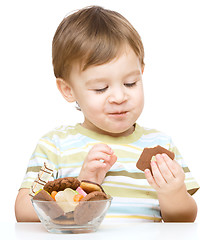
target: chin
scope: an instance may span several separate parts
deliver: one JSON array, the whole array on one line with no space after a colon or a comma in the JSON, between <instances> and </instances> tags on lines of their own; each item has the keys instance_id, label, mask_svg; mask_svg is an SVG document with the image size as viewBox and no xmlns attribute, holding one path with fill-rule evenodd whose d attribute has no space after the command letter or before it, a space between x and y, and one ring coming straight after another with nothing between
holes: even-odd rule
<instances>
[{"instance_id":1,"label":"chin","mask_svg":"<svg viewBox=\"0 0 222 240\"><path fill-rule=\"evenodd\" d=\"M110 128L104 129L105 133L106 131L108 135L115 136L124 136L128 135L132 133L134 129L132 129L132 127L134 124L131 125L126 127L118 127L114 128L114 126L111 130Z\"/></svg>"}]
</instances>

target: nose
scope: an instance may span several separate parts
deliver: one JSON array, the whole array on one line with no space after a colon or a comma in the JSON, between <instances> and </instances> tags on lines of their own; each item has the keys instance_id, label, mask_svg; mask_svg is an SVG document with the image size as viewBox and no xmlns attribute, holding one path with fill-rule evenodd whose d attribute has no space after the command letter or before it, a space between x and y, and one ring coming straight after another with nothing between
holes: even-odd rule
<instances>
[{"instance_id":1,"label":"nose","mask_svg":"<svg viewBox=\"0 0 222 240\"><path fill-rule=\"evenodd\" d=\"M121 87L115 87L117 88L113 88L111 92L110 91L109 102L112 103L120 104L126 101L127 99L127 94L125 89Z\"/></svg>"}]
</instances>

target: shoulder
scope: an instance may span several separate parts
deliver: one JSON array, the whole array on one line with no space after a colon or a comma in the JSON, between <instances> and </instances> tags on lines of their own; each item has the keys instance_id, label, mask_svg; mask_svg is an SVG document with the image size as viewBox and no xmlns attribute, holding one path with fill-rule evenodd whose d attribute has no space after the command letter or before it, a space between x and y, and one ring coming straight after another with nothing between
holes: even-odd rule
<instances>
[{"instance_id":1,"label":"shoulder","mask_svg":"<svg viewBox=\"0 0 222 240\"><path fill-rule=\"evenodd\" d=\"M75 142L75 145L79 144L80 145L84 144L83 137L83 136L78 130L78 124L74 125L76 126L67 125L63 125L56 127L48 132L40 138L37 144L37 147L43 148L42 147L56 151L60 150L60 151L64 148L71 147Z\"/></svg>"},{"instance_id":2,"label":"shoulder","mask_svg":"<svg viewBox=\"0 0 222 240\"><path fill-rule=\"evenodd\" d=\"M139 127L141 132L142 132L142 135L146 137L147 136L163 136L169 138L171 138L168 134L164 133L164 132L154 128L150 128L139 126L137 127Z\"/></svg>"},{"instance_id":3,"label":"shoulder","mask_svg":"<svg viewBox=\"0 0 222 240\"><path fill-rule=\"evenodd\" d=\"M157 145L161 145L167 147L168 149L170 144L171 145L172 140L170 136L167 134L161 131L154 128L141 127L139 126L141 133L142 133L140 138L140 142L146 144L146 146L150 146L151 147Z\"/></svg>"},{"instance_id":4,"label":"shoulder","mask_svg":"<svg viewBox=\"0 0 222 240\"><path fill-rule=\"evenodd\" d=\"M79 133L76 127L76 124L75 126L69 125L63 125L56 127L48 132L42 136L42 139L48 139L55 140L57 139L64 140L70 137L74 137L78 135L79 135Z\"/></svg>"}]
</instances>

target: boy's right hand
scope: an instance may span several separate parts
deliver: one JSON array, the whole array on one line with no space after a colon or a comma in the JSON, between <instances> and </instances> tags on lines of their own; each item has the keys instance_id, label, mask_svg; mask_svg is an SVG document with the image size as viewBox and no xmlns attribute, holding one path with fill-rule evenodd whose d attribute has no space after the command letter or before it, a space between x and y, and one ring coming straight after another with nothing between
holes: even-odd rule
<instances>
[{"instance_id":1,"label":"boy's right hand","mask_svg":"<svg viewBox=\"0 0 222 240\"><path fill-rule=\"evenodd\" d=\"M108 145L101 143L97 144L95 144L91 149L85 159L78 178L80 181L83 180L88 180L100 184L102 183L104 179L106 174L109 170L114 164L116 162L117 158L113 151Z\"/></svg>"}]
</instances>

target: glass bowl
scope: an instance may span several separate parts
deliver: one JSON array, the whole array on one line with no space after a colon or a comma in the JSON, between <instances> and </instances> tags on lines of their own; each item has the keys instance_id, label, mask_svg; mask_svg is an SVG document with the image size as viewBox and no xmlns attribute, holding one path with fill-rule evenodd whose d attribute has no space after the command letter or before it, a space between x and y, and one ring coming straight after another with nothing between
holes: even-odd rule
<instances>
[{"instance_id":1,"label":"glass bowl","mask_svg":"<svg viewBox=\"0 0 222 240\"><path fill-rule=\"evenodd\" d=\"M105 216L107 211L111 205L112 197L106 200L88 201L80 201L77 206L75 206L74 210L70 211L70 202L62 202L62 208L54 201L45 201L35 200L31 199L32 203L37 214L41 222L48 231L54 233L88 233L97 231L98 228L103 220ZM65 213L63 209L69 209L69 211Z\"/></svg>"}]
</instances>

